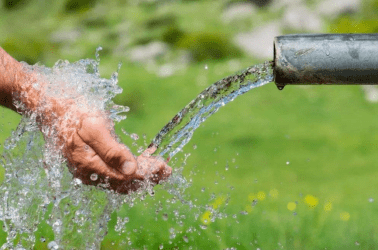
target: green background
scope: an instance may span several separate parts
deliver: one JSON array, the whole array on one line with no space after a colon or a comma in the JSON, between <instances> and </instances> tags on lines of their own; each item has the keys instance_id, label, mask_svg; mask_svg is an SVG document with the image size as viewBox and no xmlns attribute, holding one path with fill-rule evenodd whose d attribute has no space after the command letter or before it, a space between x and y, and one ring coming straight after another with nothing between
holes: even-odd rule
<instances>
[{"instance_id":1,"label":"green background","mask_svg":"<svg viewBox=\"0 0 378 250\"><path fill-rule=\"evenodd\" d=\"M378 245L378 118L378 104L367 102L360 86L289 86L279 92L274 84L269 84L245 94L223 108L196 131L191 142L183 149L191 154L183 171L185 177L192 180L192 186L186 191L202 205L213 205L228 214L227 218L206 224L206 212L199 214L198 219L185 219L181 225L170 217L176 209L190 218L194 215L184 206L174 204L155 214L156 203L165 202L169 195L158 189L155 199L148 198L133 208L122 208L118 213L131 218L127 228L132 246L124 245L125 236L120 236L113 230L117 214L113 212L108 234L102 243L103 249L118 249L139 248L157 249L161 243L166 248L218 249L232 247L240 249L375 249ZM146 134L148 143L159 130L183 107L208 85L236 71L263 61L246 55L233 45L232 39L236 34L281 18L283 11L260 8L252 18L232 23L221 22L222 12L232 1L73 1L2 0L0 11L0 46L18 60L32 64L39 62L51 67L59 58L74 61L84 58L94 58L95 47L102 46L100 72L105 78L115 71L119 60L123 62L119 77L119 84L125 91L115 98L115 102L131 108L127 119L116 125L116 131L127 145L132 141L121 133L121 128L140 135ZM169 55L155 59L156 66L174 62L183 50L189 52L192 58L186 67L167 77L160 77L149 69L147 64L132 62L124 51L154 41L162 41L169 45ZM378 1L364 1L360 11L341 15L324 21L324 32L378 32ZM0 109L0 145L20 121L20 116L8 110ZM42 234L48 242L37 242L36 249L43 249L53 237L48 225L40 225L37 240ZM54 32L73 32L80 34L75 39L52 39ZM172 226L176 231L176 237L169 238ZM303 2L311 7L318 1L312 0ZM162 220L162 213L168 213L170 219ZM227 207L223 197L228 195L230 199ZM286 30L285 33L304 32L299 30ZM5 177L0 167L0 182ZM0 243L6 236L0 231ZM240 68L229 66L236 62ZM216 198L210 198L213 192Z\"/></svg>"}]
</instances>

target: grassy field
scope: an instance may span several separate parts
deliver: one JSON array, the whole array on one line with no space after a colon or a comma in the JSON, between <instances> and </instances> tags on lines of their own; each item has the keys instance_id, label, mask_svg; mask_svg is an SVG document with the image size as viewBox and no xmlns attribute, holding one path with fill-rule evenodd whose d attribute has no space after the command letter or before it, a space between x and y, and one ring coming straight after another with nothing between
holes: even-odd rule
<instances>
[{"instance_id":1,"label":"grassy field","mask_svg":"<svg viewBox=\"0 0 378 250\"><path fill-rule=\"evenodd\" d=\"M172 196L157 186L156 195L113 213L109 226L109 232L103 242L103 249L121 249L138 248L159 249L160 245L165 249L222 249L226 248L249 249L372 249L378 248L378 142L378 104L366 102L360 86L288 86L281 92L272 83L245 94L223 108L199 128L185 149L185 153L191 154L183 171L185 177L193 183L186 191L187 199L203 206L210 205L226 214L226 218L211 221L212 214L207 208L191 209L177 201L172 203ZM127 145L132 141L121 133L121 128L140 135L147 134L147 144L166 122L208 85L238 70L260 62L255 59L241 55L237 59L227 58L194 62L170 77L160 78L144 65L125 61L120 73L119 84L125 91L115 98L116 102L132 107L126 120L116 125L116 131ZM120 58L108 51L116 45L104 35L117 30L116 25L122 13L126 13L135 27L139 27L154 14L158 16L180 7L182 11L176 11L178 26L189 32L217 28L232 35L235 31L214 21L221 10L221 3L211 4L208 0L167 4L158 10L145 7L132 6L128 8L114 10L111 15L105 15L106 26L85 29L85 34L100 37L99 41L84 38L68 46L52 44L43 45L43 50L47 51L54 46L60 47L53 53L43 52L42 63L51 66L59 57L77 61L83 57L94 57L94 48L101 43L105 48L100 68L106 77L114 71ZM65 17L59 23L54 16L55 5L42 21L35 21L36 30L12 31L1 37L0 45L6 44L10 37L19 37L23 31L32 38L41 27L40 40L55 28L82 23L89 18L91 12L60 14ZM10 135L10 131L18 124L19 116L3 108L0 112L0 145ZM2 31L9 29L4 25L17 15L20 19L14 25L22 25L21 14L38 15L38 3L32 2L28 8L10 12L0 9L4 17L0 19ZM53 236L48 225L41 225L36 237L44 236L48 242L38 242L35 249L44 249ZM160 37L159 30L152 34L146 30L136 31L131 32L132 43L141 39ZM130 217L125 232L119 233L114 230L117 215ZM256 17L262 22L274 18L263 9ZM34 58L30 51L24 50L17 59ZM81 52L75 56L70 49ZM0 230L0 240L5 237ZM16 47L23 45L15 41ZM0 181L4 171L0 170ZM235 59L239 68L235 68Z\"/></svg>"}]
</instances>

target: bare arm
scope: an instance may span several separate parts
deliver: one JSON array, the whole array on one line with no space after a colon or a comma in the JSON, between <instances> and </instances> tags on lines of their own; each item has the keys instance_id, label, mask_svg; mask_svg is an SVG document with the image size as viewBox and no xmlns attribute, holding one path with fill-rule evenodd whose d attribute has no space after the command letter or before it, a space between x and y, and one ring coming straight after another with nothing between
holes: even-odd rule
<instances>
[{"instance_id":1,"label":"bare arm","mask_svg":"<svg viewBox=\"0 0 378 250\"><path fill-rule=\"evenodd\" d=\"M8 54L0 47L0 105L4 106L13 110L17 110L16 109L13 104L12 99L12 94L14 87L15 89L15 84L19 78L23 76L21 71L22 65Z\"/></svg>"},{"instance_id":2,"label":"bare arm","mask_svg":"<svg viewBox=\"0 0 378 250\"><path fill-rule=\"evenodd\" d=\"M45 93L44 82L41 76L27 70L0 47L0 104L15 111L23 113L28 112L36 113L41 128L46 127L54 127L56 134L44 133L45 137L57 136L57 147L61 149L63 154L66 158L71 171L75 177L82 179L85 184L95 185L105 181L109 182L111 188L124 194L139 187L132 184L132 180L137 179L141 180L148 178L157 183L171 174L171 168L161 159L150 156L153 150L148 150L138 157L134 156L126 146L117 142L112 132L114 124L101 113L85 107L77 107L73 100L49 96ZM23 108L14 107L14 98L23 104ZM100 176L95 182L89 178L94 172ZM62 118L69 112L69 120Z\"/></svg>"}]
</instances>

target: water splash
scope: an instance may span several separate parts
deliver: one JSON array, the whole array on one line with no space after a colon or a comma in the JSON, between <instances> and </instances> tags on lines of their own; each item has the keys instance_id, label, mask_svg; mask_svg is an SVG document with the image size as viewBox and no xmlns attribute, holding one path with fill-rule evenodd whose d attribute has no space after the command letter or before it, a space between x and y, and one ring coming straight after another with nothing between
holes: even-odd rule
<instances>
[{"instance_id":1,"label":"water splash","mask_svg":"<svg viewBox=\"0 0 378 250\"><path fill-rule=\"evenodd\" d=\"M273 81L273 73L272 62L266 62L259 65L249 67L241 72L218 81L203 91L177 114L174 117L155 137L150 145L159 148L155 153L170 159L184 147L191 139L195 130L207 119L225 105L239 96L254 88L262 86Z\"/></svg>"}]
</instances>

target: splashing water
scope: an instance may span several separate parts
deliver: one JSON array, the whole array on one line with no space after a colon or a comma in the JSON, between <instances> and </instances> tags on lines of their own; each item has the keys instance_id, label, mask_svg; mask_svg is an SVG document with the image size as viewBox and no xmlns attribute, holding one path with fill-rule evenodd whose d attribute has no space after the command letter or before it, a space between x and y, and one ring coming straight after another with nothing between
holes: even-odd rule
<instances>
[{"instance_id":1,"label":"splashing water","mask_svg":"<svg viewBox=\"0 0 378 250\"><path fill-rule=\"evenodd\" d=\"M0 187L0 222L6 235L6 241L0 249L31 249L39 242L46 242L46 246L50 249L99 249L102 241L107 232L111 214L125 204L131 208L139 200L143 202L147 193L153 198L154 193L151 186L147 182L144 188L128 195L120 195L109 190L91 186L83 185L80 179L73 178L63 158L54 146L54 141L45 140L38 127L35 114L29 114L22 117L20 124L4 144L4 152L0 160L0 164L5 168L5 178ZM190 140L195 129L222 106L251 89L272 81L271 67L268 62L258 66L249 68L243 72L219 81L205 90L176 116L153 140L153 144L159 146L159 154L173 156ZM51 68L39 65L25 67L44 76L48 82L49 95L60 95L64 92L64 98L75 100L80 106L79 96L83 96L87 103L98 110L105 111L109 118L116 122L126 119L124 113L129 111L128 107L120 106L113 103L112 98L123 91L118 85L118 71L108 79L101 78L98 69L99 62L98 49L96 53L97 60L84 59L74 63L60 60ZM172 176L161 187L174 197L165 202L173 204L178 200L187 207L171 214L163 213L162 219L166 221L174 219L181 228L184 219L198 220L200 214L205 213L210 218L203 220L208 224L216 218L228 217L212 207L195 205L184 192L191 184L181 175L187 155L183 164L175 168ZM118 217L114 230L121 235L129 221L129 217ZM169 231L171 240L176 237L176 231L172 227ZM163 209L159 200L156 210L156 215ZM38 232L42 227L49 232L41 236ZM125 246L130 247L133 242L125 240ZM190 239L184 234L183 241L187 243ZM190 214L183 215L187 209L192 210ZM190 227L187 234L197 230ZM138 135L132 134L134 140L138 140ZM207 225L200 225L200 229L205 229ZM67 89L75 90L70 93Z\"/></svg>"},{"instance_id":2,"label":"splashing water","mask_svg":"<svg viewBox=\"0 0 378 250\"><path fill-rule=\"evenodd\" d=\"M153 146L159 149L155 153L161 156L171 158L183 148L191 139L195 130L207 119L213 114L219 110L219 108L234 100L238 96L243 94L254 88L262 86L273 81L273 73L272 62L266 62L259 65L250 67L241 72L218 81L203 91L177 114L155 137L149 147Z\"/></svg>"}]
</instances>

